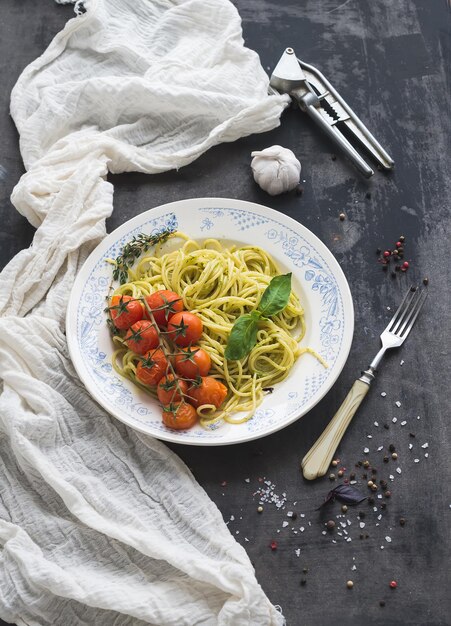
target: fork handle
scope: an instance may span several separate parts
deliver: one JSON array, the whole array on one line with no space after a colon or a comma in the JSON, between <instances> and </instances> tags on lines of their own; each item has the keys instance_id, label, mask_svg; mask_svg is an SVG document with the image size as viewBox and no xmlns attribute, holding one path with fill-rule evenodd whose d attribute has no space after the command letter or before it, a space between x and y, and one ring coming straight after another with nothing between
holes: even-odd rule
<instances>
[{"instance_id":1,"label":"fork handle","mask_svg":"<svg viewBox=\"0 0 451 626\"><path fill-rule=\"evenodd\" d=\"M308 480L312 480L325 475L330 465L333 456L351 420L367 393L370 387L370 382L365 382L358 378L354 383L351 389L340 407L326 428L302 460L301 465L304 477Z\"/></svg>"}]
</instances>

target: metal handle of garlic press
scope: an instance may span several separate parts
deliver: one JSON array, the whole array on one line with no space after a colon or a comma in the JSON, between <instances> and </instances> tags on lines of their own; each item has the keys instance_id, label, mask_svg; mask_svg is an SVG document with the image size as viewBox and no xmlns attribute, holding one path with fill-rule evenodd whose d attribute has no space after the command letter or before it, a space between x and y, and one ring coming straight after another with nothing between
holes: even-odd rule
<instances>
[{"instance_id":1,"label":"metal handle of garlic press","mask_svg":"<svg viewBox=\"0 0 451 626\"><path fill-rule=\"evenodd\" d=\"M296 91L294 91L290 94L295 97L301 109L309 115L344 152L361 173L368 178L374 174L374 170L370 167L350 143L335 127L328 124L316 107L319 102L319 98L314 94L310 92L306 94L297 96Z\"/></svg>"}]
</instances>

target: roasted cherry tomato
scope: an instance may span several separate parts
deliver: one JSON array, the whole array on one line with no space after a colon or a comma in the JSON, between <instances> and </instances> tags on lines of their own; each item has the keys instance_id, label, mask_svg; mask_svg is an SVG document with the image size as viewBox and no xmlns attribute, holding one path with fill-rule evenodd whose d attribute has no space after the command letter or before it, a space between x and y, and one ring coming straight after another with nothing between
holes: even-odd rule
<instances>
[{"instance_id":1,"label":"roasted cherry tomato","mask_svg":"<svg viewBox=\"0 0 451 626\"><path fill-rule=\"evenodd\" d=\"M189 390L189 400L196 408L202 405L208 404L213 405L217 408L222 404L227 395L227 389L224 384L212 377L207 376L207 377L202 378L202 383L198 386L192 386Z\"/></svg>"},{"instance_id":2,"label":"roasted cherry tomato","mask_svg":"<svg viewBox=\"0 0 451 626\"><path fill-rule=\"evenodd\" d=\"M159 327L166 327L170 318L176 313L184 310L184 308L182 299L175 292L168 290L160 290L146 297L146 301L153 314L155 320ZM146 317L148 316L147 309L146 311Z\"/></svg>"},{"instance_id":3,"label":"roasted cherry tomato","mask_svg":"<svg viewBox=\"0 0 451 626\"><path fill-rule=\"evenodd\" d=\"M152 322L145 320L140 320L132 325L125 335L125 342L128 348L139 354L143 355L150 350L157 347L159 343L159 338L158 333Z\"/></svg>"},{"instance_id":4,"label":"roasted cherry tomato","mask_svg":"<svg viewBox=\"0 0 451 626\"><path fill-rule=\"evenodd\" d=\"M199 376L207 376L211 366L211 360L209 354L198 346L192 346L187 348L180 353L176 355L174 363L176 371L182 377L195 380Z\"/></svg>"},{"instance_id":5,"label":"roasted cherry tomato","mask_svg":"<svg viewBox=\"0 0 451 626\"><path fill-rule=\"evenodd\" d=\"M189 404L182 402L183 403L170 405L163 408L163 422L167 427L178 430L191 428L197 421L197 414L195 408Z\"/></svg>"},{"instance_id":6,"label":"roasted cherry tomato","mask_svg":"<svg viewBox=\"0 0 451 626\"><path fill-rule=\"evenodd\" d=\"M144 314L144 308L142 303L138 300L127 295L114 295L111 299L109 308L110 314L116 328L121 329L128 329L136 322L142 319Z\"/></svg>"},{"instance_id":7,"label":"roasted cherry tomato","mask_svg":"<svg viewBox=\"0 0 451 626\"><path fill-rule=\"evenodd\" d=\"M188 389L188 385L186 381L179 379L175 380L175 377L171 374L162 377L158 384L157 391L158 398L162 405L166 405L180 403L182 399L179 389L181 390L182 394L187 394Z\"/></svg>"},{"instance_id":8,"label":"roasted cherry tomato","mask_svg":"<svg viewBox=\"0 0 451 626\"><path fill-rule=\"evenodd\" d=\"M136 376L141 383L151 386L156 386L167 372L168 363L163 351L160 347L156 349L150 350L144 354L143 358L138 363L136 371Z\"/></svg>"},{"instance_id":9,"label":"roasted cherry tomato","mask_svg":"<svg viewBox=\"0 0 451 626\"><path fill-rule=\"evenodd\" d=\"M201 336L203 329L203 324L201 319L195 315L189 312L181 312L173 314L168 324L169 338L178 345L184 347L197 342Z\"/></svg>"}]
</instances>

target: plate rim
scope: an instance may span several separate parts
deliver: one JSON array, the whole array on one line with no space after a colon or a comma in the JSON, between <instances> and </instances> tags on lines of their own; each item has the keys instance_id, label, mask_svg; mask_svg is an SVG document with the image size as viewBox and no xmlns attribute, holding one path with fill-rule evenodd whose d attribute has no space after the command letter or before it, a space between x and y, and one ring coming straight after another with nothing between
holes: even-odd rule
<instances>
[{"instance_id":1,"label":"plate rim","mask_svg":"<svg viewBox=\"0 0 451 626\"><path fill-rule=\"evenodd\" d=\"M348 281L340 265L332 252L318 236L301 223L290 216L268 206L245 200L220 197L195 197L177 200L150 208L124 222L103 238L87 257L77 273L69 296L65 319L68 349L71 360L78 376L91 398L112 416L134 430L163 441L184 445L203 446L215 446L236 445L268 436L291 425L312 410L327 394L340 376L347 361L353 341L354 331L354 306ZM267 431L249 432L238 440L204 439L200 438L189 440L182 438L178 439L170 432L149 433L144 427L134 423L126 416L121 416L120 410L115 411L93 392L95 386L88 377L84 376L84 364L78 364L77 336L74 311L77 304L77 288L82 281L87 268L92 269L93 259L97 262L99 257L113 244L125 234L143 223L152 219L151 214L158 211L170 211L185 205L194 205L198 208L210 208L212 203L217 203L215 208L239 208L249 210L269 212L273 217L288 221L287 226L301 231L300 234L306 236L326 255L328 263L338 282L343 302L343 309L347 314L348 330L344 336L344 348L337 357L338 361L335 365L335 371L326 381L320 397L315 400L313 404L307 403L306 409L298 412L284 423L271 426ZM230 206L219 206L223 203ZM74 333L68 331L75 329Z\"/></svg>"}]
</instances>

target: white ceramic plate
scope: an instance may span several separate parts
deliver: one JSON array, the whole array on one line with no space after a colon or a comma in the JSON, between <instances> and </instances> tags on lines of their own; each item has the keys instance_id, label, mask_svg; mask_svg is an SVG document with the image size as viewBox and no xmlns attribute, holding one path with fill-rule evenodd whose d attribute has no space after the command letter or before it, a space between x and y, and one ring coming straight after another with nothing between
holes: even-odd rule
<instances>
[{"instance_id":1,"label":"white ceramic plate","mask_svg":"<svg viewBox=\"0 0 451 626\"><path fill-rule=\"evenodd\" d=\"M268 435L290 424L306 413L320 401L337 379L347 359L351 345L354 325L353 303L345 276L332 254L318 238L296 221L267 207L243 201L214 198L182 200L149 210L125 223L104 239L88 258L77 277L69 300L66 331L71 358L82 381L95 400L114 416L131 427L163 440L192 445L219 445L239 443ZM266 397L251 420L241 425L223 424L211 430L197 426L187 431L174 431L163 426L159 404L130 382L117 375L111 366L112 343L103 311L113 268L104 259L117 257L125 243L140 232L151 233L169 227L175 227L197 240L212 237L243 245L248 244L261 246L274 257L282 274L290 270L293 274L293 287L304 307L307 331L302 344L315 350L330 364L327 370L312 356L305 354L296 363L287 379L275 387L274 392Z\"/></svg>"}]
</instances>

